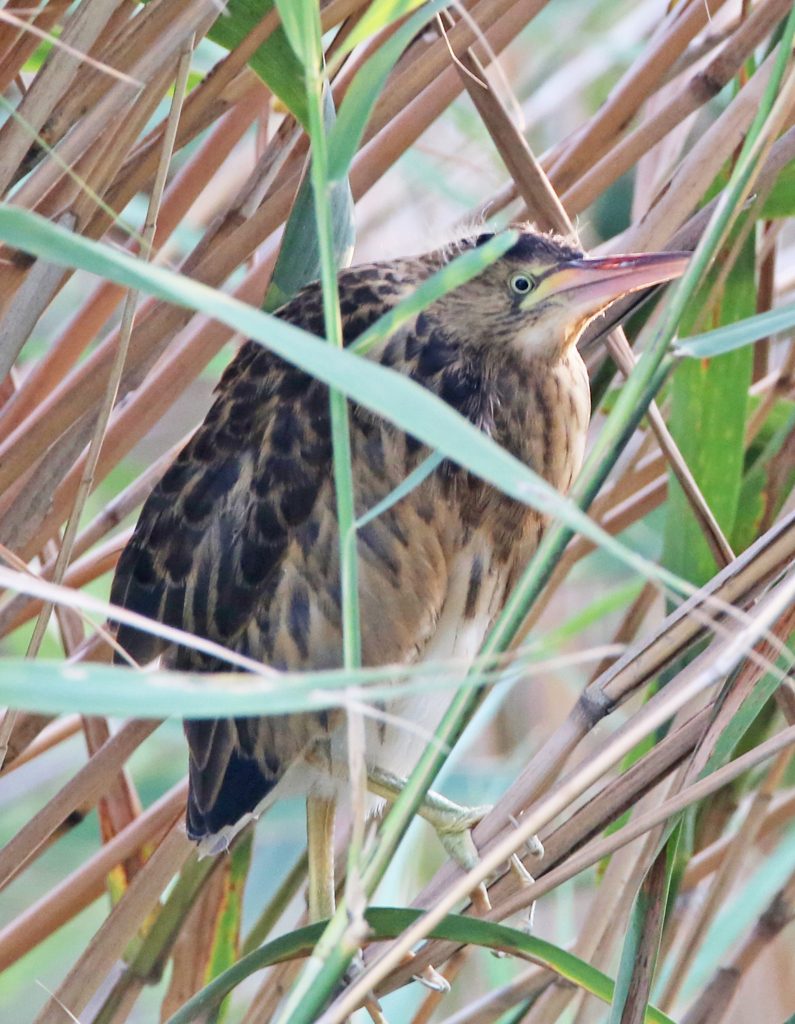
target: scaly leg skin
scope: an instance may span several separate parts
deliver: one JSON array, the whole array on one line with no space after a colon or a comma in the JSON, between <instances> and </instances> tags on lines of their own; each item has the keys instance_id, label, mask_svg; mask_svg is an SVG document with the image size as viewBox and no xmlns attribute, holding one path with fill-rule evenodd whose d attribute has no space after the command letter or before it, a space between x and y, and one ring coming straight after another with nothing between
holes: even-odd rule
<instances>
[{"instance_id":1,"label":"scaly leg skin","mask_svg":"<svg viewBox=\"0 0 795 1024\"><path fill-rule=\"evenodd\" d=\"M476 867L480 860L470 831L491 809L489 805L466 807L455 803L435 792L429 791L419 809L420 815L432 825L449 856L466 872ZM397 798L405 785L405 779L376 767L368 767L368 788L371 792L392 802ZM486 914L491 908L485 884L481 881L471 895L472 904L479 914Z\"/></svg>"},{"instance_id":2,"label":"scaly leg skin","mask_svg":"<svg viewBox=\"0 0 795 1024\"><path fill-rule=\"evenodd\" d=\"M336 810L336 803L334 799L309 796L307 800L308 904L309 921L313 923L331 918L335 911L334 833ZM387 1024L377 1000L374 996L365 1001L365 1006L374 1024ZM354 960L348 972L349 979L355 978L362 969L361 953L358 960Z\"/></svg>"},{"instance_id":3,"label":"scaly leg skin","mask_svg":"<svg viewBox=\"0 0 795 1024\"><path fill-rule=\"evenodd\" d=\"M331 918L335 909L334 846L334 830L336 803L334 799L309 796L307 800L308 904L309 919L312 923Z\"/></svg>"}]
</instances>

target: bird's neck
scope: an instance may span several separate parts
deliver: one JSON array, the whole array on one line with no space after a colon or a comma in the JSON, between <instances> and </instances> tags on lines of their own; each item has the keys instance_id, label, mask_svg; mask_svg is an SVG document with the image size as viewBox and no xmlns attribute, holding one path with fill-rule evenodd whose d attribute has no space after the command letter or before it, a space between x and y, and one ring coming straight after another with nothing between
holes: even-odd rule
<instances>
[{"instance_id":1,"label":"bird's neck","mask_svg":"<svg viewBox=\"0 0 795 1024\"><path fill-rule=\"evenodd\" d=\"M590 391L586 368L576 348L571 346L560 351L556 358L517 356L502 359L493 372L493 424L492 435L497 442L559 490L567 491L581 464L590 415Z\"/></svg>"}]
</instances>

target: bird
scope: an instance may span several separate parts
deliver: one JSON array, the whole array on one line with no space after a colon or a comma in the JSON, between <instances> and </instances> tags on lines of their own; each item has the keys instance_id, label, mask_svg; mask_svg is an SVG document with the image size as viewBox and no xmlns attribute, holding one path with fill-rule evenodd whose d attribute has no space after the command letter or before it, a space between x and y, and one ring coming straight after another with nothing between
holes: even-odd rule
<instances>
[{"instance_id":1,"label":"bird","mask_svg":"<svg viewBox=\"0 0 795 1024\"><path fill-rule=\"evenodd\" d=\"M115 572L110 602L213 641L281 672L332 669L343 664L339 543L330 433L329 388L254 341L247 341L224 371L208 414L148 497ZM683 271L688 253L648 253L592 258L560 236L540 232L519 224L515 244L477 276L439 298L364 356L426 388L564 494L582 466L590 415L589 379L576 345L585 328L619 298L669 282ZM418 485L357 531L363 667L443 662L469 665L542 537L548 517L504 494L447 458ZM344 713L318 712L184 722L189 752L188 836L207 850L219 851L281 791L306 795L310 870L310 911L320 917L334 909L328 864L334 806L348 786ZM482 231L418 256L361 264L338 273L338 288L344 343L349 344L451 259L488 241L495 233ZM357 517L381 503L430 453L426 446L376 413L350 401L350 437ZM392 798L448 705L444 692L402 695L397 680L390 718L367 721L365 758L372 790ZM161 655L172 668L192 672L221 672L228 667L221 659L120 624L117 642L141 665ZM469 831L483 809L469 810L429 794L425 814L437 827L448 851L467 867L477 855ZM298 292L275 316L323 338L322 286L315 281ZM400 716L417 727L407 731L394 723Z\"/></svg>"}]
</instances>

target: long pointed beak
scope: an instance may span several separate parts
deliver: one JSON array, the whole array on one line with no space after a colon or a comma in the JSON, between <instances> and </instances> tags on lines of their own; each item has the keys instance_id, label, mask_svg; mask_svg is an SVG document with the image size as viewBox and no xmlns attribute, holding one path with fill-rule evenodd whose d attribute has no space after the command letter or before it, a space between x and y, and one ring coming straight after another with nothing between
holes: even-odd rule
<instances>
[{"instance_id":1,"label":"long pointed beak","mask_svg":"<svg viewBox=\"0 0 795 1024\"><path fill-rule=\"evenodd\" d=\"M691 254L686 251L621 255L602 258L586 258L569 261L554 268L541 279L537 288L528 296L527 305L553 297L562 300L573 314L585 316L596 314L625 295L672 280L683 273Z\"/></svg>"}]
</instances>

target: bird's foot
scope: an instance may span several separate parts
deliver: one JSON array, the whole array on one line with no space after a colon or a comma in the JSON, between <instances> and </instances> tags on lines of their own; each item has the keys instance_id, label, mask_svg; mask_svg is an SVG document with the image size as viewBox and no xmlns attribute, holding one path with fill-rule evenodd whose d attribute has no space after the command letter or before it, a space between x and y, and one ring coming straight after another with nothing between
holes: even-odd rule
<instances>
[{"instance_id":1,"label":"bird's foot","mask_svg":"<svg viewBox=\"0 0 795 1024\"><path fill-rule=\"evenodd\" d=\"M434 804L428 807L424 806L420 809L420 813L434 828L443 846L450 857L465 871L473 870L479 864L479 855L471 831L490 810L490 806L465 807L454 803L434 793L429 793L428 798L434 798ZM470 895L473 906L478 914L484 914L491 910L491 906L485 882L480 882Z\"/></svg>"},{"instance_id":2,"label":"bird's foot","mask_svg":"<svg viewBox=\"0 0 795 1024\"><path fill-rule=\"evenodd\" d=\"M433 827L448 855L465 871L470 871L479 864L479 856L470 830L492 809L490 805L469 807L458 804L435 792L429 790L419 809L419 814ZM377 795L393 800L398 796L406 781L391 773L372 767L368 771L368 787ZM471 895L472 904L479 914L486 914L491 908L485 884L481 881Z\"/></svg>"}]
</instances>

